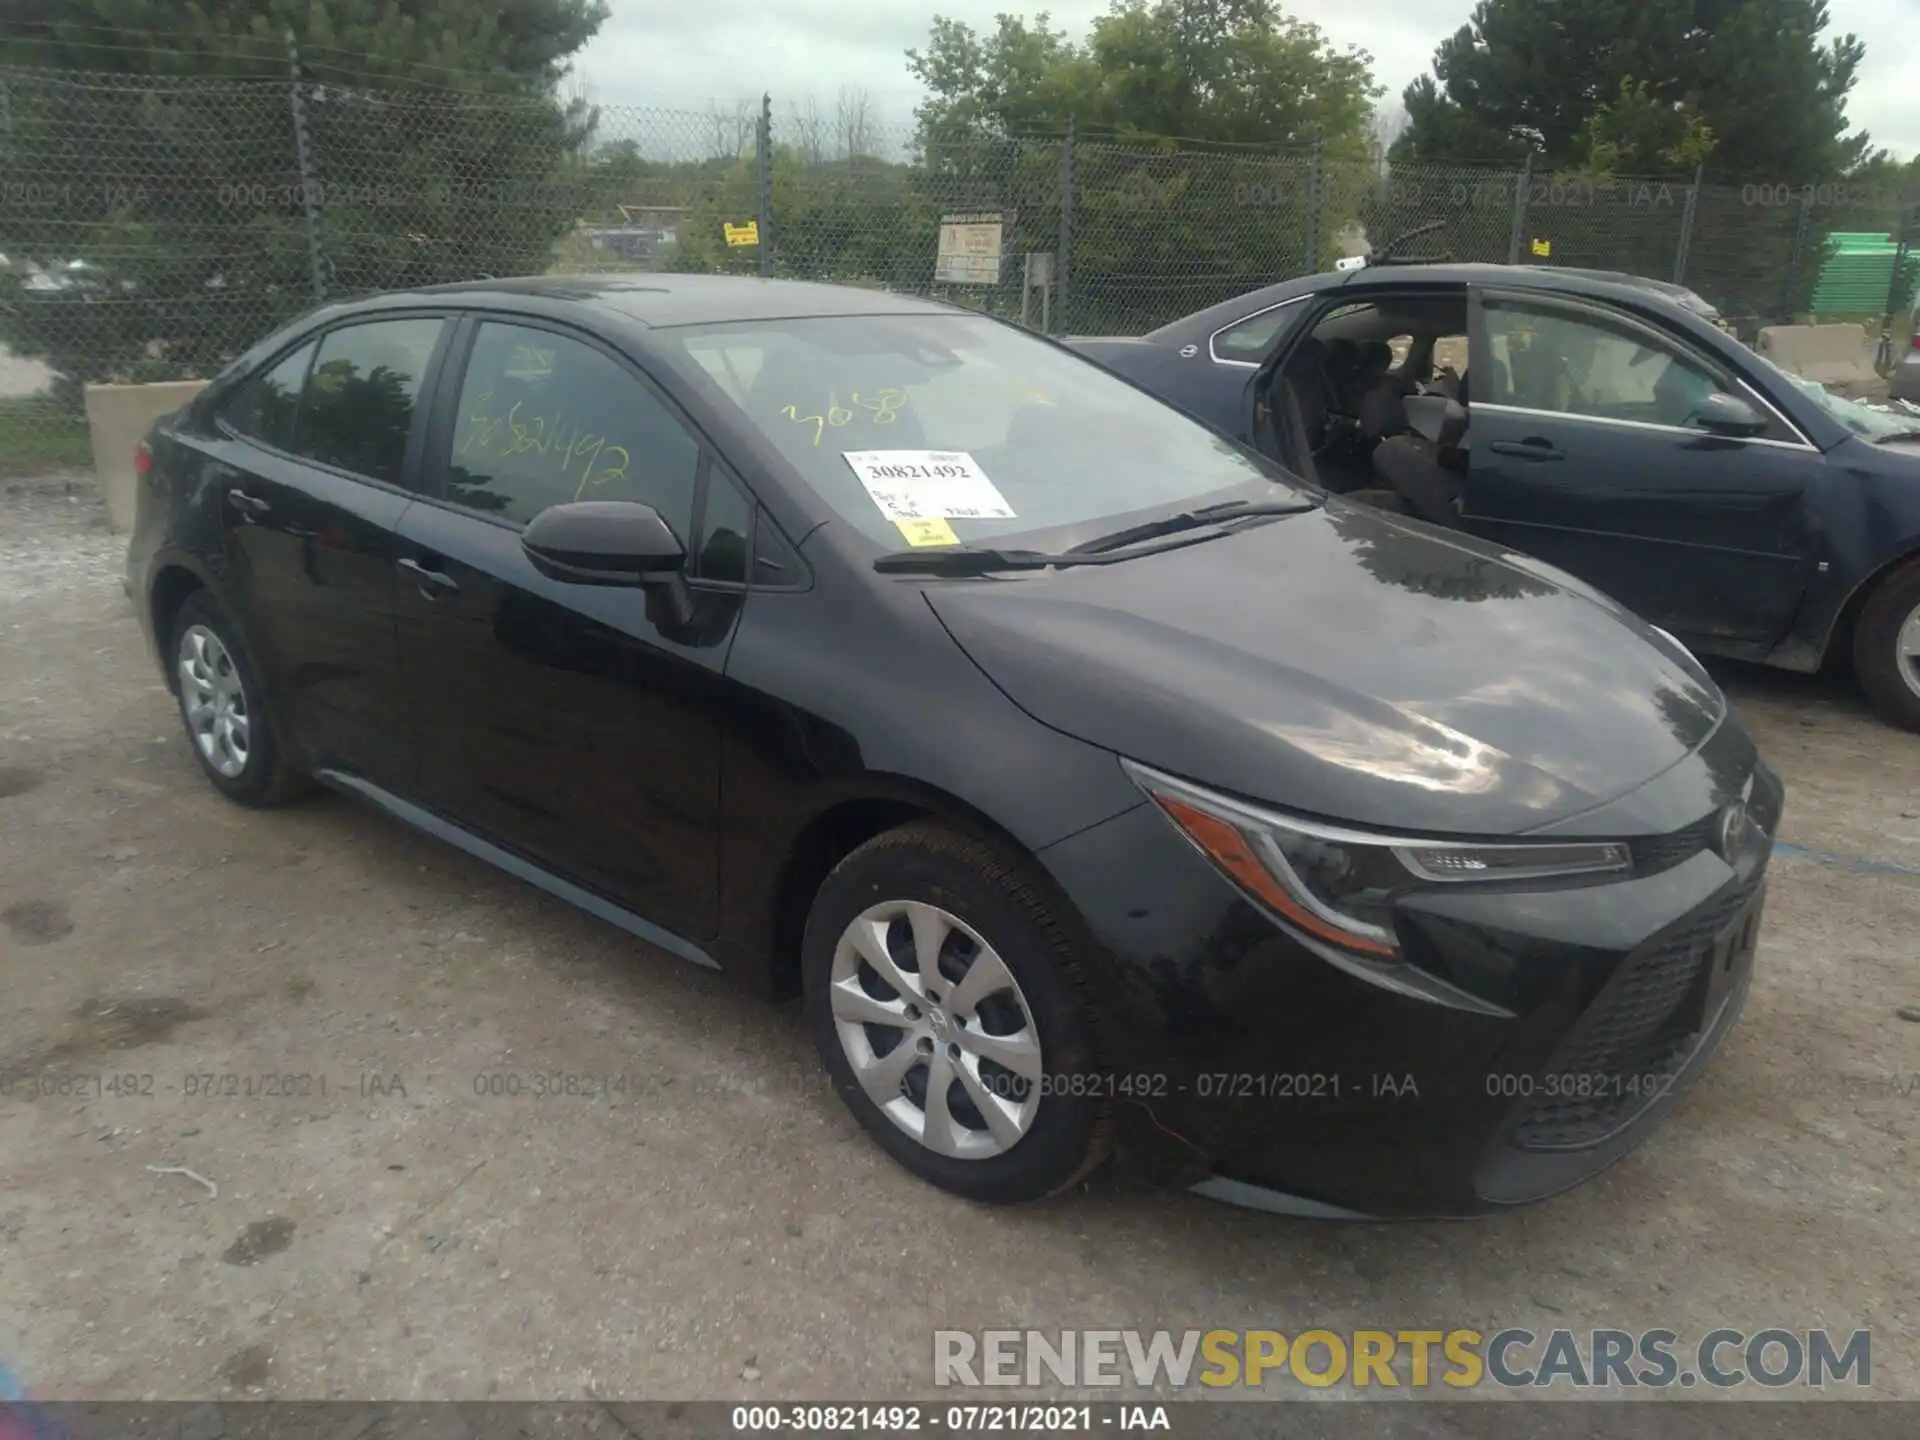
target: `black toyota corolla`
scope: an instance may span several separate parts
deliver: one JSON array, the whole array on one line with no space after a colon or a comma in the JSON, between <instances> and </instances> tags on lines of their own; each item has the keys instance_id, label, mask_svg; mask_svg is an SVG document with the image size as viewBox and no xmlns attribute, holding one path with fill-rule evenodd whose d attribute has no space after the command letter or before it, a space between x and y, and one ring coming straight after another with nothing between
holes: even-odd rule
<instances>
[{"instance_id":1,"label":"black toyota corolla","mask_svg":"<svg viewBox=\"0 0 1920 1440\"><path fill-rule=\"evenodd\" d=\"M1724 1037L1746 996L1781 788L1709 678L1681 646L1563 574L1497 548L1327 495L1107 371L1012 325L917 299L830 287L713 276L475 283L330 307L264 341L149 435L127 581L207 779L233 801L263 806L320 783L366 800L667 950L775 998L799 996L835 1087L884 1150L926 1181L986 1202L1028 1201L1065 1188L1116 1149L1155 1180L1308 1215L1459 1214L1536 1199L1581 1181L1641 1139Z\"/></svg>"}]
</instances>

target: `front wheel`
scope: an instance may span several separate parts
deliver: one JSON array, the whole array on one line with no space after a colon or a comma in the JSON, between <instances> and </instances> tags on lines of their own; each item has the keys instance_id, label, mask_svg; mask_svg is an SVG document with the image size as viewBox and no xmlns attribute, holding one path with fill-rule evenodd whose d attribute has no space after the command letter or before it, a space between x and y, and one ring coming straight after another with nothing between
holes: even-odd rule
<instances>
[{"instance_id":1,"label":"front wheel","mask_svg":"<svg viewBox=\"0 0 1920 1440\"><path fill-rule=\"evenodd\" d=\"M1899 568L1879 582L1860 613L1854 636L1854 667L1860 683L1875 710L1888 722L1909 730L1920 730L1920 559Z\"/></svg>"},{"instance_id":2,"label":"front wheel","mask_svg":"<svg viewBox=\"0 0 1920 1440\"><path fill-rule=\"evenodd\" d=\"M932 823L916 823L877 837L847 856L824 881L809 916L803 948L803 981L810 1028L835 1087L861 1124L894 1159L921 1178L962 1197L999 1205L1038 1200L1068 1187L1097 1167L1108 1149L1109 1104L1102 1094L1081 992L1073 926L1032 866L988 841Z\"/></svg>"}]
</instances>

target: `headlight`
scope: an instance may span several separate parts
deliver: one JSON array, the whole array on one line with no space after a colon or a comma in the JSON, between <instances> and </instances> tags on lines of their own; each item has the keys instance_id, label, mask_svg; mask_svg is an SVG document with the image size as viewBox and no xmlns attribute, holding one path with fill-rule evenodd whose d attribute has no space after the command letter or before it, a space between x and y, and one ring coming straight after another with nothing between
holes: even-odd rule
<instances>
[{"instance_id":1,"label":"headlight","mask_svg":"<svg viewBox=\"0 0 1920 1440\"><path fill-rule=\"evenodd\" d=\"M1429 978L1406 977L1391 914L1394 901L1409 892L1488 882L1602 877L1629 873L1632 861L1626 845L1608 842L1470 842L1368 833L1302 820L1226 797L1128 761L1122 762L1132 779L1207 859L1278 921L1328 956L1358 962L1344 967L1391 987L1435 999Z\"/></svg>"}]
</instances>

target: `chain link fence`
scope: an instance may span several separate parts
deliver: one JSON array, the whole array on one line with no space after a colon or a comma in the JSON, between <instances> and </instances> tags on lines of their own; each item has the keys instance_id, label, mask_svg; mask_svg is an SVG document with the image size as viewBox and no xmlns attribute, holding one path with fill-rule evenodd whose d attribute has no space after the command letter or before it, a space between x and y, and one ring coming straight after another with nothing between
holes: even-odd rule
<instances>
[{"instance_id":1,"label":"chain link fence","mask_svg":"<svg viewBox=\"0 0 1920 1440\"><path fill-rule=\"evenodd\" d=\"M207 377L266 333L318 303L378 291L483 277L662 270L789 276L936 295L1062 334L1134 334L1438 221L1407 250L1469 261L1589 266L1684 281L1750 330L1804 311L1832 232L1899 234L1912 223L1912 199L1837 186L1717 186L1694 176L1594 179L1472 166L1387 167L1377 156L1318 145L1294 149L1181 146L1066 131L997 138L931 135L875 122L862 107L739 106L692 112L314 78L295 61L286 80L179 79L0 68L0 474L86 466L85 384ZM937 277L942 220L960 215L1001 220L1005 255L999 272L956 284Z\"/></svg>"}]
</instances>

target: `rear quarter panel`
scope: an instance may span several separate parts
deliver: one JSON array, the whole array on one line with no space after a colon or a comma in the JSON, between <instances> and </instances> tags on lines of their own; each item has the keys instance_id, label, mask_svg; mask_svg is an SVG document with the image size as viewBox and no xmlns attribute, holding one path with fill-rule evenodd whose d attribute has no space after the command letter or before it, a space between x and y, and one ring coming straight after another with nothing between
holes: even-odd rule
<instances>
[{"instance_id":1,"label":"rear quarter panel","mask_svg":"<svg viewBox=\"0 0 1920 1440\"><path fill-rule=\"evenodd\" d=\"M1202 344L1190 355L1181 353L1184 348L1147 339L1073 338L1065 343L1085 357L1128 378L1172 404L1241 439L1246 439L1245 391L1255 371L1247 367L1223 365L1213 361Z\"/></svg>"}]
</instances>

